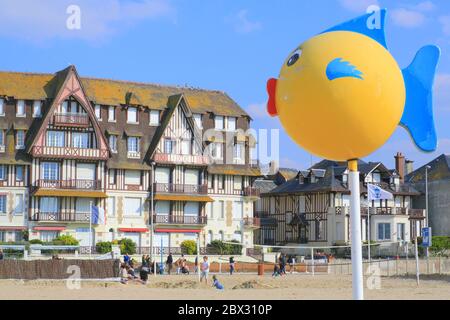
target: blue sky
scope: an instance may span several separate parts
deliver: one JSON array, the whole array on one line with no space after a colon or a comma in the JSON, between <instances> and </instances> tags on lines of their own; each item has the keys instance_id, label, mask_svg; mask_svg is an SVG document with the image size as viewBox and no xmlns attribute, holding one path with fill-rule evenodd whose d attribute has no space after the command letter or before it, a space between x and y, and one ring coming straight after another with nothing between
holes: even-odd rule
<instances>
[{"instance_id":1,"label":"blue sky","mask_svg":"<svg viewBox=\"0 0 450 320\"><path fill-rule=\"evenodd\" d=\"M450 48L450 2L446 0L399 1L369 0L283 0L279 1L249 0L101 0L97 1L87 0L0 0L0 70L40 72L54 72L72 64L76 65L80 75L166 84L186 85L225 91L253 116L255 128L281 128L278 120L269 118L265 111L267 79L277 76L284 60L295 47L315 34L339 23L363 14L369 5L376 4L388 8L387 36L388 46L401 67L407 67L420 47L427 44L438 44L442 49L443 54L435 87L435 113L440 145L436 154L424 154L416 150L407 133L400 127L387 144L367 159L384 162L393 168L393 155L400 150L419 165L442 153L450 153L450 64L448 52ZM311 164L311 156L296 145L281 131L280 142L280 165L304 169ZM81 10L81 30L67 30L67 6L77 4Z\"/></svg>"}]
</instances>

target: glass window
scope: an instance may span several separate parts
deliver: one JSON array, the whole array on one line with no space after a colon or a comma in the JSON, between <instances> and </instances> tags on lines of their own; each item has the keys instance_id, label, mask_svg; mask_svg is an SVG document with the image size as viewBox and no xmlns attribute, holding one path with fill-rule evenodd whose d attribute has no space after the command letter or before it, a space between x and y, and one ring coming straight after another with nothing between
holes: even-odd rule
<instances>
[{"instance_id":1,"label":"glass window","mask_svg":"<svg viewBox=\"0 0 450 320\"><path fill-rule=\"evenodd\" d=\"M108 216L113 217L115 216L116 207L115 204L115 197L108 197L107 204L107 210Z\"/></svg>"},{"instance_id":2,"label":"glass window","mask_svg":"<svg viewBox=\"0 0 450 320\"><path fill-rule=\"evenodd\" d=\"M109 142L110 148L112 152L117 153L117 136L115 135L111 135L109 138Z\"/></svg>"},{"instance_id":3,"label":"glass window","mask_svg":"<svg viewBox=\"0 0 450 320\"><path fill-rule=\"evenodd\" d=\"M405 224L403 223L398 223L397 226L397 240L400 241L404 241L405 239Z\"/></svg>"},{"instance_id":4,"label":"glass window","mask_svg":"<svg viewBox=\"0 0 450 320\"><path fill-rule=\"evenodd\" d=\"M52 181L60 179L59 178L59 163L53 162L46 162L42 163L42 179L45 180L52 180Z\"/></svg>"},{"instance_id":5,"label":"glass window","mask_svg":"<svg viewBox=\"0 0 450 320\"><path fill-rule=\"evenodd\" d=\"M165 154L171 154L176 152L175 143L175 141L170 139L165 139L164 147L165 149Z\"/></svg>"},{"instance_id":6,"label":"glass window","mask_svg":"<svg viewBox=\"0 0 450 320\"><path fill-rule=\"evenodd\" d=\"M217 175L218 185L218 189L224 189L225 186L224 177L223 175Z\"/></svg>"},{"instance_id":7,"label":"glass window","mask_svg":"<svg viewBox=\"0 0 450 320\"><path fill-rule=\"evenodd\" d=\"M87 149L89 146L89 137L88 133L80 133L74 132L72 136L72 147L74 148Z\"/></svg>"},{"instance_id":8,"label":"glass window","mask_svg":"<svg viewBox=\"0 0 450 320\"><path fill-rule=\"evenodd\" d=\"M70 113L75 114L79 113L78 112L78 103L75 101L71 101L70 104Z\"/></svg>"},{"instance_id":9,"label":"glass window","mask_svg":"<svg viewBox=\"0 0 450 320\"><path fill-rule=\"evenodd\" d=\"M45 145L52 147L64 147L65 133L62 131L47 131L47 144Z\"/></svg>"},{"instance_id":10,"label":"glass window","mask_svg":"<svg viewBox=\"0 0 450 320\"><path fill-rule=\"evenodd\" d=\"M111 106L108 109L108 121L113 122L115 122L116 118L115 111L115 107Z\"/></svg>"},{"instance_id":11,"label":"glass window","mask_svg":"<svg viewBox=\"0 0 450 320\"><path fill-rule=\"evenodd\" d=\"M242 233L239 231L235 231L237 232L234 232L233 236L233 240L238 241L236 242L242 243Z\"/></svg>"},{"instance_id":12,"label":"glass window","mask_svg":"<svg viewBox=\"0 0 450 320\"><path fill-rule=\"evenodd\" d=\"M69 110L68 109L68 101L65 101L61 104L60 109L60 110L62 114L67 114Z\"/></svg>"},{"instance_id":13,"label":"glass window","mask_svg":"<svg viewBox=\"0 0 450 320\"><path fill-rule=\"evenodd\" d=\"M199 129L202 129L203 128L202 119L202 115L200 114L194 114L193 117L196 124Z\"/></svg>"},{"instance_id":14,"label":"glass window","mask_svg":"<svg viewBox=\"0 0 450 320\"><path fill-rule=\"evenodd\" d=\"M5 146L4 131L5 130L0 130L0 146Z\"/></svg>"},{"instance_id":15,"label":"glass window","mask_svg":"<svg viewBox=\"0 0 450 320\"><path fill-rule=\"evenodd\" d=\"M6 180L6 166L4 165L0 165L0 180Z\"/></svg>"},{"instance_id":16,"label":"glass window","mask_svg":"<svg viewBox=\"0 0 450 320\"><path fill-rule=\"evenodd\" d=\"M124 215L129 216L141 216L142 208L142 199L140 198L124 198Z\"/></svg>"},{"instance_id":17,"label":"glass window","mask_svg":"<svg viewBox=\"0 0 450 320\"><path fill-rule=\"evenodd\" d=\"M211 154L214 159L222 159L223 149L223 144L221 143L213 143L212 146L211 150Z\"/></svg>"},{"instance_id":18,"label":"glass window","mask_svg":"<svg viewBox=\"0 0 450 320\"><path fill-rule=\"evenodd\" d=\"M373 180L373 183L381 183L381 174L378 172L374 172L372 176Z\"/></svg>"},{"instance_id":19,"label":"glass window","mask_svg":"<svg viewBox=\"0 0 450 320\"><path fill-rule=\"evenodd\" d=\"M101 106L99 105L95 105L95 114L97 119L100 120L101 120Z\"/></svg>"},{"instance_id":20,"label":"glass window","mask_svg":"<svg viewBox=\"0 0 450 320\"><path fill-rule=\"evenodd\" d=\"M109 169L109 184L113 185L116 184L116 170L114 169Z\"/></svg>"},{"instance_id":21,"label":"glass window","mask_svg":"<svg viewBox=\"0 0 450 320\"><path fill-rule=\"evenodd\" d=\"M233 214L233 219L235 220L239 220L243 218L243 202L239 201L235 201L234 203Z\"/></svg>"},{"instance_id":22,"label":"glass window","mask_svg":"<svg viewBox=\"0 0 450 320\"><path fill-rule=\"evenodd\" d=\"M222 116L215 116L215 129L218 130L223 130L224 128L224 117Z\"/></svg>"},{"instance_id":23,"label":"glass window","mask_svg":"<svg viewBox=\"0 0 450 320\"><path fill-rule=\"evenodd\" d=\"M33 117L36 118L40 117L42 116L41 109L41 101L36 100L35 102L34 100L33 107Z\"/></svg>"},{"instance_id":24,"label":"glass window","mask_svg":"<svg viewBox=\"0 0 450 320\"><path fill-rule=\"evenodd\" d=\"M18 130L16 133L16 149L24 149L25 145L25 131L21 130Z\"/></svg>"},{"instance_id":25,"label":"glass window","mask_svg":"<svg viewBox=\"0 0 450 320\"><path fill-rule=\"evenodd\" d=\"M128 185L140 185L141 183L141 172L138 170L126 170L125 173L125 184Z\"/></svg>"},{"instance_id":26,"label":"glass window","mask_svg":"<svg viewBox=\"0 0 450 320\"><path fill-rule=\"evenodd\" d=\"M7 199L6 195L0 195L0 214L6 214L6 203Z\"/></svg>"},{"instance_id":27,"label":"glass window","mask_svg":"<svg viewBox=\"0 0 450 320\"><path fill-rule=\"evenodd\" d=\"M245 146L244 143L238 143L234 145L234 159L237 160L242 161L244 157L244 150Z\"/></svg>"},{"instance_id":28,"label":"glass window","mask_svg":"<svg viewBox=\"0 0 450 320\"><path fill-rule=\"evenodd\" d=\"M191 143L190 140L182 140L181 143L181 154L184 155L189 155L190 153L190 147Z\"/></svg>"},{"instance_id":29,"label":"glass window","mask_svg":"<svg viewBox=\"0 0 450 320\"><path fill-rule=\"evenodd\" d=\"M58 202L58 198L54 197L41 197L40 199L39 208L41 213L57 213L59 208Z\"/></svg>"},{"instance_id":30,"label":"glass window","mask_svg":"<svg viewBox=\"0 0 450 320\"><path fill-rule=\"evenodd\" d=\"M392 226L388 223L379 223L378 226L378 240L382 241L391 239L391 232L390 227Z\"/></svg>"},{"instance_id":31,"label":"glass window","mask_svg":"<svg viewBox=\"0 0 450 320\"><path fill-rule=\"evenodd\" d=\"M22 215L24 211L24 196L21 194L16 194L15 197L15 203L14 214L17 215Z\"/></svg>"},{"instance_id":32,"label":"glass window","mask_svg":"<svg viewBox=\"0 0 450 320\"><path fill-rule=\"evenodd\" d=\"M242 176L234 176L234 190L241 190L242 188Z\"/></svg>"},{"instance_id":33,"label":"glass window","mask_svg":"<svg viewBox=\"0 0 450 320\"><path fill-rule=\"evenodd\" d=\"M16 166L16 181L20 182L24 181L24 167L22 166Z\"/></svg>"},{"instance_id":34,"label":"glass window","mask_svg":"<svg viewBox=\"0 0 450 320\"><path fill-rule=\"evenodd\" d=\"M171 208L170 201L157 201L155 207L155 211L156 215L169 216L171 211Z\"/></svg>"},{"instance_id":35,"label":"glass window","mask_svg":"<svg viewBox=\"0 0 450 320\"><path fill-rule=\"evenodd\" d=\"M236 118L232 117L229 117L227 118L228 122L228 130L232 131L236 130Z\"/></svg>"},{"instance_id":36,"label":"glass window","mask_svg":"<svg viewBox=\"0 0 450 320\"><path fill-rule=\"evenodd\" d=\"M156 110L151 110L150 113L150 125L153 126L158 126L160 121L160 111Z\"/></svg>"},{"instance_id":37,"label":"glass window","mask_svg":"<svg viewBox=\"0 0 450 320\"><path fill-rule=\"evenodd\" d=\"M132 152L136 153L139 152L139 143L140 139L137 137L128 137L128 152Z\"/></svg>"},{"instance_id":38,"label":"glass window","mask_svg":"<svg viewBox=\"0 0 450 320\"><path fill-rule=\"evenodd\" d=\"M59 236L59 232L57 231L40 231L40 240L44 242L50 242L54 240Z\"/></svg>"},{"instance_id":39,"label":"glass window","mask_svg":"<svg viewBox=\"0 0 450 320\"><path fill-rule=\"evenodd\" d=\"M25 115L25 101L23 100L18 100L17 103L16 112L16 116L20 117L24 117Z\"/></svg>"},{"instance_id":40,"label":"glass window","mask_svg":"<svg viewBox=\"0 0 450 320\"><path fill-rule=\"evenodd\" d=\"M138 115L137 108L133 107L129 107L127 111L127 122L130 123L138 123Z\"/></svg>"},{"instance_id":41,"label":"glass window","mask_svg":"<svg viewBox=\"0 0 450 320\"><path fill-rule=\"evenodd\" d=\"M4 99L2 98L0 98L0 116L4 116L5 115L4 104Z\"/></svg>"}]
</instances>

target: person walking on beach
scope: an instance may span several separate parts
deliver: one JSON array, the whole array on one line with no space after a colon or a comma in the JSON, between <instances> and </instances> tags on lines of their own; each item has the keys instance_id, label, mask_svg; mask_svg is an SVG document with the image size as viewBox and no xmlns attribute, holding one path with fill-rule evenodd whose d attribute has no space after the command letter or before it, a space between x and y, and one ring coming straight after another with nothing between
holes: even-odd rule
<instances>
[{"instance_id":1,"label":"person walking on beach","mask_svg":"<svg viewBox=\"0 0 450 320\"><path fill-rule=\"evenodd\" d=\"M0 260L3 260L4 258L3 250L1 248L0 250Z\"/></svg>"},{"instance_id":2,"label":"person walking on beach","mask_svg":"<svg viewBox=\"0 0 450 320\"><path fill-rule=\"evenodd\" d=\"M235 270L235 264L234 257L230 257L229 262L229 267L230 275L234 275L233 274Z\"/></svg>"},{"instance_id":3,"label":"person walking on beach","mask_svg":"<svg viewBox=\"0 0 450 320\"><path fill-rule=\"evenodd\" d=\"M196 256L194 263L194 273L197 273L198 271L198 257Z\"/></svg>"},{"instance_id":4,"label":"person walking on beach","mask_svg":"<svg viewBox=\"0 0 450 320\"><path fill-rule=\"evenodd\" d=\"M288 260L287 258L287 263L288 263L290 268L289 272L292 274L294 271L294 262L295 264L294 260L295 261L292 255L289 255Z\"/></svg>"},{"instance_id":5,"label":"person walking on beach","mask_svg":"<svg viewBox=\"0 0 450 320\"><path fill-rule=\"evenodd\" d=\"M286 259L285 254L282 253L280 256L279 260L280 268L280 275L286 274Z\"/></svg>"},{"instance_id":6,"label":"person walking on beach","mask_svg":"<svg viewBox=\"0 0 450 320\"><path fill-rule=\"evenodd\" d=\"M169 251L169 254L167 258L166 263L168 271L169 276L171 273L173 262L173 257L171 253Z\"/></svg>"},{"instance_id":7,"label":"person walking on beach","mask_svg":"<svg viewBox=\"0 0 450 320\"><path fill-rule=\"evenodd\" d=\"M201 273L200 282L202 282L204 278L207 285L208 283L209 266L208 257L206 256L203 257L203 262L201 265Z\"/></svg>"}]
</instances>

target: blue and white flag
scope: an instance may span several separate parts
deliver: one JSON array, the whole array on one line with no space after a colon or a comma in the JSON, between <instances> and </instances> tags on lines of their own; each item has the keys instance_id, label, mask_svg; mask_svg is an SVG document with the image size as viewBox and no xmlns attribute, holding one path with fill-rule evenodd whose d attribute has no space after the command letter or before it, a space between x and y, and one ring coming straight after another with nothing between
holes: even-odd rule
<instances>
[{"instance_id":1,"label":"blue and white flag","mask_svg":"<svg viewBox=\"0 0 450 320\"><path fill-rule=\"evenodd\" d=\"M102 208L96 206L92 206L92 216L91 214L92 222L93 224L102 225L106 224L105 223L105 210Z\"/></svg>"},{"instance_id":2,"label":"blue and white flag","mask_svg":"<svg viewBox=\"0 0 450 320\"><path fill-rule=\"evenodd\" d=\"M392 200L393 198L393 194L383 189L378 186L370 184L367 184L368 195L368 199L369 201L378 200Z\"/></svg>"}]
</instances>

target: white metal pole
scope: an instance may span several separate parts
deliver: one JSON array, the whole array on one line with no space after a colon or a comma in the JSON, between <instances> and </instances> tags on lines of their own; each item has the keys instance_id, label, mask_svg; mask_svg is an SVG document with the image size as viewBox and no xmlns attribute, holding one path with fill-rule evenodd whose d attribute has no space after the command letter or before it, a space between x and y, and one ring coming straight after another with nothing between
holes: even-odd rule
<instances>
[{"instance_id":1,"label":"white metal pole","mask_svg":"<svg viewBox=\"0 0 450 320\"><path fill-rule=\"evenodd\" d=\"M360 195L360 181L359 177L358 164L357 160L351 160L349 163L349 183L351 194L351 214L350 218L351 228L351 249L352 271L353 300L364 300L363 281L362 254L361 220Z\"/></svg>"},{"instance_id":2,"label":"white metal pole","mask_svg":"<svg viewBox=\"0 0 450 320\"><path fill-rule=\"evenodd\" d=\"M425 227L429 228L428 211L429 200L428 187L428 172L429 166L426 166L425 171L425 178L426 184L425 182L426 196L426 212L425 223ZM425 249L426 251L427 269L427 274L429 274L429 250L428 245Z\"/></svg>"},{"instance_id":3,"label":"white metal pole","mask_svg":"<svg viewBox=\"0 0 450 320\"><path fill-rule=\"evenodd\" d=\"M93 203L94 202L90 201L90 209L89 226L89 254L90 260L92 257L92 223Z\"/></svg>"},{"instance_id":4,"label":"white metal pole","mask_svg":"<svg viewBox=\"0 0 450 320\"><path fill-rule=\"evenodd\" d=\"M315 272L314 268L315 270L314 265L315 267L314 258L314 248L311 248L311 264L312 272L312 276L315 276Z\"/></svg>"},{"instance_id":5,"label":"white metal pole","mask_svg":"<svg viewBox=\"0 0 450 320\"><path fill-rule=\"evenodd\" d=\"M406 275L408 275L408 269L409 253L409 246L407 241L406 244Z\"/></svg>"},{"instance_id":6,"label":"white metal pole","mask_svg":"<svg viewBox=\"0 0 450 320\"><path fill-rule=\"evenodd\" d=\"M153 260L154 275L156 278L156 260L153 259L153 255L154 245L153 241L154 237L154 164L152 161L151 166L151 204L150 225L150 264L151 264Z\"/></svg>"},{"instance_id":7,"label":"white metal pole","mask_svg":"<svg viewBox=\"0 0 450 320\"><path fill-rule=\"evenodd\" d=\"M370 269L371 257L371 232L370 215L370 204L371 204L369 200L369 192L368 190L367 196L368 202L367 209L367 213L368 233L368 257L369 267Z\"/></svg>"},{"instance_id":8,"label":"white metal pole","mask_svg":"<svg viewBox=\"0 0 450 320\"><path fill-rule=\"evenodd\" d=\"M415 246L415 250L416 266L416 276L417 286L419 286L420 282L420 274L419 263L418 246L418 237L416 236Z\"/></svg>"},{"instance_id":9,"label":"white metal pole","mask_svg":"<svg viewBox=\"0 0 450 320\"><path fill-rule=\"evenodd\" d=\"M198 233L197 242L197 270L198 280L200 283L201 278L200 267L201 263L200 262L200 232Z\"/></svg>"}]
</instances>

